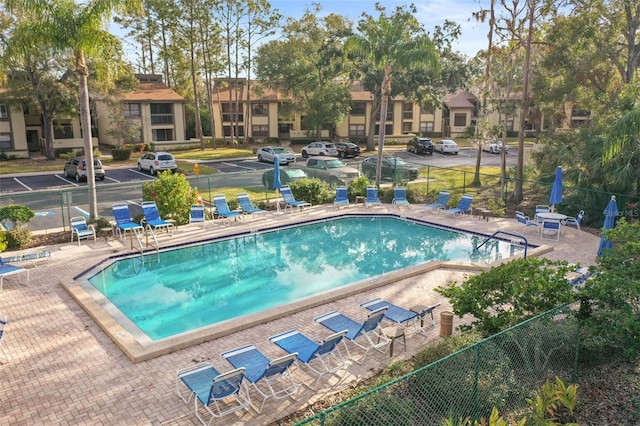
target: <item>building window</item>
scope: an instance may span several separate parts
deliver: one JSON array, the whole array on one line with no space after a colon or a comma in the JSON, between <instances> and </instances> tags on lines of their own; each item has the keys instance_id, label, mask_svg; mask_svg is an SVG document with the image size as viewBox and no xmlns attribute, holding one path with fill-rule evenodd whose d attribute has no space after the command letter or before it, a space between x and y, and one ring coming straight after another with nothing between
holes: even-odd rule
<instances>
[{"instance_id":1,"label":"building window","mask_svg":"<svg viewBox=\"0 0 640 426\"><path fill-rule=\"evenodd\" d=\"M244 122L243 113L243 104L227 103L222 103L222 122ZM240 113L237 112L240 111Z\"/></svg>"},{"instance_id":2,"label":"building window","mask_svg":"<svg viewBox=\"0 0 640 426\"><path fill-rule=\"evenodd\" d=\"M434 122L430 121L426 121L428 122L420 122L420 133L426 133L433 132L434 130Z\"/></svg>"},{"instance_id":3,"label":"building window","mask_svg":"<svg viewBox=\"0 0 640 426\"><path fill-rule=\"evenodd\" d=\"M365 125L363 124L350 124L349 127L349 135L350 137L354 136L365 136Z\"/></svg>"},{"instance_id":4,"label":"building window","mask_svg":"<svg viewBox=\"0 0 640 426\"><path fill-rule=\"evenodd\" d=\"M140 118L141 116L141 105L138 103L126 103L128 104L124 104L123 111L125 118Z\"/></svg>"},{"instance_id":5,"label":"building window","mask_svg":"<svg viewBox=\"0 0 640 426\"><path fill-rule=\"evenodd\" d=\"M351 110L350 114L353 115L365 115L366 113L366 103L364 102L352 102L351 106Z\"/></svg>"},{"instance_id":6,"label":"building window","mask_svg":"<svg viewBox=\"0 0 640 426\"><path fill-rule=\"evenodd\" d=\"M9 150L13 148L13 145L10 133L0 133L0 150Z\"/></svg>"},{"instance_id":7,"label":"building window","mask_svg":"<svg viewBox=\"0 0 640 426\"><path fill-rule=\"evenodd\" d=\"M403 119L412 120L413 118L413 103L404 103L403 106Z\"/></svg>"},{"instance_id":8,"label":"building window","mask_svg":"<svg viewBox=\"0 0 640 426\"><path fill-rule=\"evenodd\" d=\"M388 124L386 125L385 126L385 135L391 135L393 131L393 125L389 124ZM375 135L379 135L379 126L377 123L375 126Z\"/></svg>"},{"instance_id":9,"label":"building window","mask_svg":"<svg viewBox=\"0 0 640 426\"><path fill-rule=\"evenodd\" d=\"M233 127L234 133L234 137L243 137L244 135L244 126L240 125L241 126L232 126L227 125L223 126L223 132L224 136L229 137L231 136L231 130Z\"/></svg>"},{"instance_id":10,"label":"building window","mask_svg":"<svg viewBox=\"0 0 640 426\"><path fill-rule=\"evenodd\" d=\"M421 114L434 114L435 112L435 110L433 106L429 105L425 105L421 106Z\"/></svg>"},{"instance_id":11,"label":"building window","mask_svg":"<svg viewBox=\"0 0 640 426\"><path fill-rule=\"evenodd\" d=\"M71 120L54 120L53 126L54 128L54 139L74 139L72 124L71 126Z\"/></svg>"},{"instance_id":12,"label":"building window","mask_svg":"<svg viewBox=\"0 0 640 426\"><path fill-rule=\"evenodd\" d=\"M0 119L8 119L8 110L6 105L2 104L0 104Z\"/></svg>"},{"instance_id":13,"label":"building window","mask_svg":"<svg viewBox=\"0 0 640 426\"><path fill-rule=\"evenodd\" d=\"M268 137L269 135L269 126L267 125L252 125L252 136L255 137Z\"/></svg>"},{"instance_id":14,"label":"building window","mask_svg":"<svg viewBox=\"0 0 640 426\"><path fill-rule=\"evenodd\" d=\"M514 129L514 120L508 120L506 123L506 130L509 131L513 131Z\"/></svg>"},{"instance_id":15,"label":"building window","mask_svg":"<svg viewBox=\"0 0 640 426\"><path fill-rule=\"evenodd\" d=\"M409 133L413 131L413 123L411 122L403 122L402 125L402 130L403 134Z\"/></svg>"},{"instance_id":16,"label":"building window","mask_svg":"<svg viewBox=\"0 0 640 426\"><path fill-rule=\"evenodd\" d=\"M388 108L386 117L386 121L393 121L393 110L392 105L388 105ZM376 119L376 121L380 121L380 112L378 112Z\"/></svg>"},{"instance_id":17,"label":"building window","mask_svg":"<svg viewBox=\"0 0 640 426\"><path fill-rule=\"evenodd\" d=\"M268 114L268 104L264 103L259 103L255 104L252 104L252 115L257 116L267 116Z\"/></svg>"},{"instance_id":18,"label":"building window","mask_svg":"<svg viewBox=\"0 0 640 426\"><path fill-rule=\"evenodd\" d=\"M455 113L454 116L454 126L457 127L466 127L467 125L467 114L465 113Z\"/></svg>"},{"instance_id":19,"label":"building window","mask_svg":"<svg viewBox=\"0 0 640 426\"><path fill-rule=\"evenodd\" d=\"M151 124L173 124L173 104L169 103L150 103Z\"/></svg>"},{"instance_id":20,"label":"building window","mask_svg":"<svg viewBox=\"0 0 640 426\"><path fill-rule=\"evenodd\" d=\"M155 141L170 141L174 140L173 135L173 129L152 129L152 140Z\"/></svg>"}]
</instances>

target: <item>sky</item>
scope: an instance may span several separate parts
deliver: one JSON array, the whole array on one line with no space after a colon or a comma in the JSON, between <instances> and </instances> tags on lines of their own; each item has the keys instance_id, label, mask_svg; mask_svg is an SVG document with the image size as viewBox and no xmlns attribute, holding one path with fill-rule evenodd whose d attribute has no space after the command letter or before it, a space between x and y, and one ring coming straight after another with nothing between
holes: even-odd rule
<instances>
[{"instance_id":1,"label":"sky","mask_svg":"<svg viewBox=\"0 0 640 426\"><path fill-rule=\"evenodd\" d=\"M462 34L453 49L472 57L480 50L487 48L487 41L488 23L479 23L473 18L472 13L481 9L489 9L489 0L366 0L269 0L273 9L279 9L280 13L286 17L300 18L306 9L312 9L312 3L318 3L322 6L321 14L335 13L350 18L356 25L363 12L366 12L374 17L378 16L375 9L376 2L385 7L388 15L398 6L414 4L417 9L416 19L423 24L426 31L432 33L435 26L443 24L446 19L455 22L461 26Z\"/></svg>"}]
</instances>

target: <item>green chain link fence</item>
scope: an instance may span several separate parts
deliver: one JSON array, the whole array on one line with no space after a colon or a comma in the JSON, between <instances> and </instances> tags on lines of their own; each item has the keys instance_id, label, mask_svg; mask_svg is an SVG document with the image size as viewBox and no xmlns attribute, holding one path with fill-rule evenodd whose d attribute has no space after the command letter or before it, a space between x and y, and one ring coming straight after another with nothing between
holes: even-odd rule
<instances>
[{"instance_id":1,"label":"green chain link fence","mask_svg":"<svg viewBox=\"0 0 640 426\"><path fill-rule=\"evenodd\" d=\"M526 398L531 398L547 379L561 378L565 383L575 381L579 343L579 328L569 307L565 306L547 312L419 369L393 381L324 411L297 424L318 426L403 425L411 426L442 425L445 420L450 419L456 424L465 419L475 420L488 417L493 407L497 408L505 418L520 419L527 408Z\"/></svg>"}]
</instances>

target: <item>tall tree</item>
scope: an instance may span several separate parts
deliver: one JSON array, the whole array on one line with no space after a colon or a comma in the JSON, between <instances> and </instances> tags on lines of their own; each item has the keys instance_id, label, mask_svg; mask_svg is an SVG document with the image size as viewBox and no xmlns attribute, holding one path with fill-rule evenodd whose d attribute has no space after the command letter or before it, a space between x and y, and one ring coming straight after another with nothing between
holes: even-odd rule
<instances>
[{"instance_id":1,"label":"tall tree","mask_svg":"<svg viewBox=\"0 0 640 426\"><path fill-rule=\"evenodd\" d=\"M383 152L385 136L385 122L387 114L388 103L392 88L392 72L414 68L428 68L435 69L439 68L438 55L431 40L426 35L415 18L416 9L414 5L397 7L391 16L387 16L385 8L376 2L376 9L379 14L377 19L365 13L359 22L358 29L359 33L348 38L345 44L345 52L355 54L365 58L372 64L372 68L382 72L379 134L378 147L378 157L376 173L376 184L380 186Z\"/></svg>"},{"instance_id":2,"label":"tall tree","mask_svg":"<svg viewBox=\"0 0 640 426\"><path fill-rule=\"evenodd\" d=\"M17 48L26 51L37 46L46 46L55 51L69 53L74 58L79 87L79 109L86 161L90 212L92 218L98 218L96 189L95 184L88 81L89 69L87 62L88 57L95 58L108 58L121 57L121 44L118 38L110 34L106 29L115 12L123 12L129 7L139 7L137 0L91 0L79 4L72 0L7 0L6 5L7 9L26 19L21 25L25 35L17 43ZM120 68L96 61L96 72L107 74L121 71Z\"/></svg>"}]
</instances>

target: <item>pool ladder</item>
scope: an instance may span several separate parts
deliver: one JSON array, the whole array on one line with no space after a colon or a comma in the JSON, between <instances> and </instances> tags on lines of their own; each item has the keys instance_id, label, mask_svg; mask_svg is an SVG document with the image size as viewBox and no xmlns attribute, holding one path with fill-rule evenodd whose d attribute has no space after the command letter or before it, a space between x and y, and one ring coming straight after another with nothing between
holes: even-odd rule
<instances>
[{"instance_id":1,"label":"pool ladder","mask_svg":"<svg viewBox=\"0 0 640 426\"><path fill-rule=\"evenodd\" d=\"M527 256L528 242L526 238L522 235L509 232L505 231L496 231L490 236L485 239L481 244L474 248L474 252L477 251L484 245L488 242L493 239L497 240L496 236L500 234L509 235L507 236L515 237L517 240L512 239L511 242L513 244L518 244L524 246L524 258L528 257ZM516 241L520 239L522 241Z\"/></svg>"}]
</instances>

